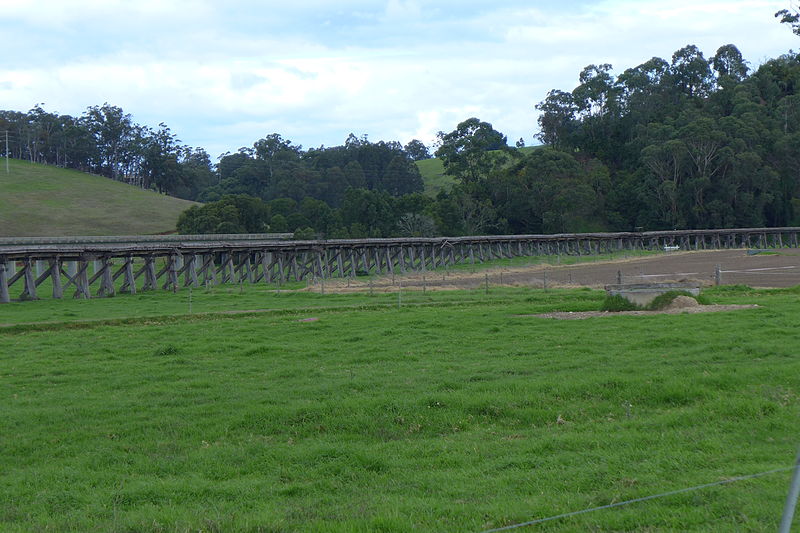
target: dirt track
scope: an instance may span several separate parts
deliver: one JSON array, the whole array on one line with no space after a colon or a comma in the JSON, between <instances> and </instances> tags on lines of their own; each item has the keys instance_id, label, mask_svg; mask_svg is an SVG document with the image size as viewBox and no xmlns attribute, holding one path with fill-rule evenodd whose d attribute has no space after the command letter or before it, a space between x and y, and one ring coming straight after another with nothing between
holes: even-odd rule
<instances>
[{"instance_id":1,"label":"dirt track","mask_svg":"<svg viewBox=\"0 0 800 533\"><path fill-rule=\"evenodd\" d=\"M548 274L560 281L585 286L601 286L616 282L617 272L621 272L623 283L667 281L697 281L705 285L714 285L716 264L720 266L722 284L741 284L757 287L788 287L800 284L800 251L788 251L773 255L769 254L748 255L747 250L725 250L723 251L709 251L674 253L615 262L585 264L552 269Z\"/></svg>"},{"instance_id":2,"label":"dirt track","mask_svg":"<svg viewBox=\"0 0 800 533\"><path fill-rule=\"evenodd\" d=\"M385 276L371 283L374 291L394 291L400 286L409 289L420 289L424 287L433 290L479 288L487 282L492 286L515 286L554 287L585 286L598 288L617 282L617 274L621 273L623 283L632 283L670 281L696 281L704 285L714 285L716 265L720 265L722 284L742 284L754 287L788 287L800 284L800 250L786 250L771 254L748 255L747 250L725 250L720 251L678 252L615 261L586 263L566 266L552 265L534 265L527 267L480 269L473 272L460 270L444 273L440 271L435 272L407 274L395 277ZM361 280L327 280L326 290L334 292L363 291L368 288L368 282ZM316 285L313 290L320 290L320 286Z\"/></svg>"}]
</instances>

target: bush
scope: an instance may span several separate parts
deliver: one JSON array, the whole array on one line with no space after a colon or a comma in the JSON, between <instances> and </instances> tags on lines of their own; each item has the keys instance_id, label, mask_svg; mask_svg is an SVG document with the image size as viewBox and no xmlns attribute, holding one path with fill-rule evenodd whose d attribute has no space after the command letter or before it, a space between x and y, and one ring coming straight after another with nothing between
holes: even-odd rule
<instances>
[{"instance_id":1,"label":"bush","mask_svg":"<svg viewBox=\"0 0 800 533\"><path fill-rule=\"evenodd\" d=\"M298 228L294 233L292 238L295 240L312 240L316 238L315 232L312 228L308 227Z\"/></svg>"},{"instance_id":2,"label":"bush","mask_svg":"<svg viewBox=\"0 0 800 533\"><path fill-rule=\"evenodd\" d=\"M641 310L641 306L634 303L619 295L607 295L601 306L601 311L612 312L630 311Z\"/></svg>"}]
</instances>

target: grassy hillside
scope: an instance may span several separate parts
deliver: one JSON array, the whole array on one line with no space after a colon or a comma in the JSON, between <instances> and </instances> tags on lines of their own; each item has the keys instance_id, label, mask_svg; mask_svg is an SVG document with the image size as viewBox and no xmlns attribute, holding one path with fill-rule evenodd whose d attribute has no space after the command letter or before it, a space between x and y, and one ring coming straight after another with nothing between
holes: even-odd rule
<instances>
[{"instance_id":1,"label":"grassy hillside","mask_svg":"<svg viewBox=\"0 0 800 533\"><path fill-rule=\"evenodd\" d=\"M452 176L444 174L444 168L442 160L437 158L433 158L416 162L418 168L422 176L425 186L424 193L434 198L437 193L443 190L448 191L456 181ZM519 150L524 154L526 154L537 147L524 147Z\"/></svg>"},{"instance_id":2,"label":"grassy hillside","mask_svg":"<svg viewBox=\"0 0 800 533\"><path fill-rule=\"evenodd\" d=\"M444 174L444 168L442 160L437 158L418 161L416 163L425 184L425 195L434 196L442 190L449 190L454 182L454 178Z\"/></svg>"},{"instance_id":3,"label":"grassy hillside","mask_svg":"<svg viewBox=\"0 0 800 533\"><path fill-rule=\"evenodd\" d=\"M247 315L186 315L188 293L151 292L102 300L37 301L0 306L0 323L14 321L16 309L54 308L63 319L85 317L94 306L130 306L129 313L158 309L171 316L95 324L52 324L43 330L0 328L0 362L5 413L0 418L0 528L4 531L476 531L788 466L795 456L800 384L800 361L795 353L800 323L796 289L763 291L727 287L708 291L714 303L759 303L760 309L722 313L599 318L582 321L558 321L528 316L542 311L597 309L602 292L494 289L490 294L450 291L413 295L418 305L389 305L393 295L322 295L296 291L276 292L248 286L195 291L196 304L216 300L215 310L236 308L236 299L273 312ZM765 531L776 528L790 476L784 473L573 517L539 526L537 531ZM183 310L161 306L182 303Z\"/></svg>"},{"instance_id":4,"label":"grassy hillside","mask_svg":"<svg viewBox=\"0 0 800 533\"><path fill-rule=\"evenodd\" d=\"M82 235L150 234L174 231L179 214L195 203L147 191L105 178L65 169L15 160L10 160L9 173L5 171L5 160L0 160L0 236L49 236Z\"/></svg>"}]
</instances>

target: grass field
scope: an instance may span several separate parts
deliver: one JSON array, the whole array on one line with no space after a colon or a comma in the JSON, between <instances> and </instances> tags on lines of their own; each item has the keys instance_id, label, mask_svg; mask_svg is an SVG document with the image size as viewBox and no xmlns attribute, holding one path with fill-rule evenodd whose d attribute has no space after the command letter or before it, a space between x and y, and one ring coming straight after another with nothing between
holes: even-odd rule
<instances>
[{"instance_id":1,"label":"grass field","mask_svg":"<svg viewBox=\"0 0 800 533\"><path fill-rule=\"evenodd\" d=\"M3 159L0 171L0 237L11 236L111 235L130 234L154 234L174 231L179 214L195 203L147 191L102 177L56 167L10 159L10 173L5 173L5 163Z\"/></svg>"},{"instance_id":2,"label":"grass field","mask_svg":"<svg viewBox=\"0 0 800 533\"><path fill-rule=\"evenodd\" d=\"M417 161L416 164L422 176L425 186L425 194L434 197L442 190L448 191L455 182L453 177L444 174L444 168L442 160L437 158L432 158L424 160Z\"/></svg>"},{"instance_id":3,"label":"grass field","mask_svg":"<svg viewBox=\"0 0 800 533\"><path fill-rule=\"evenodd\" d=\"M188 314L186 293L159 293L86 301L41 301L0 306L0 323L28 322L47 311L62 324L0 328L0 392L4 406L0 430L0 531L475 531L790 465L796 453L800 392L798 289L755 291L745 287L719 288L706 293L714 303L758 303L760 309L736 312L558 321L523 316L540 311L597 309L603 293L586 290L545 291L516 289L410 295L398 309L396 295L323 295L300 292L271 293L255 288L219 287L201 302L202 291L195 291L194 314ZM790 473L784 473L543 524L530 531L760 531L777 529ZM274 311L227 316L219 311L252 308ZM93 324L72 322L93 316L107 321Z\"/></svg>"}]
</instances>

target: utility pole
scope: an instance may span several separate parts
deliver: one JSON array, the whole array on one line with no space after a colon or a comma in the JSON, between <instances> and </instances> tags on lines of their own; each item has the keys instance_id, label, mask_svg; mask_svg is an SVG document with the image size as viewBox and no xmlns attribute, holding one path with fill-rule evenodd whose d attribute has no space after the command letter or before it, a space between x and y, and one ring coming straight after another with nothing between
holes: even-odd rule
<instances>
[{"instance_id":1,"label":"utility pole","mask_svg":"<svg viewBox=\"0 0 800 533\"><path fill-rule=\"evenodd\" d=\"M8 138L8 130L6 130L5 133L5 145L6 165L6 169L8 175L9 173L9 159Z\"/></svg>"}]
</instances>

